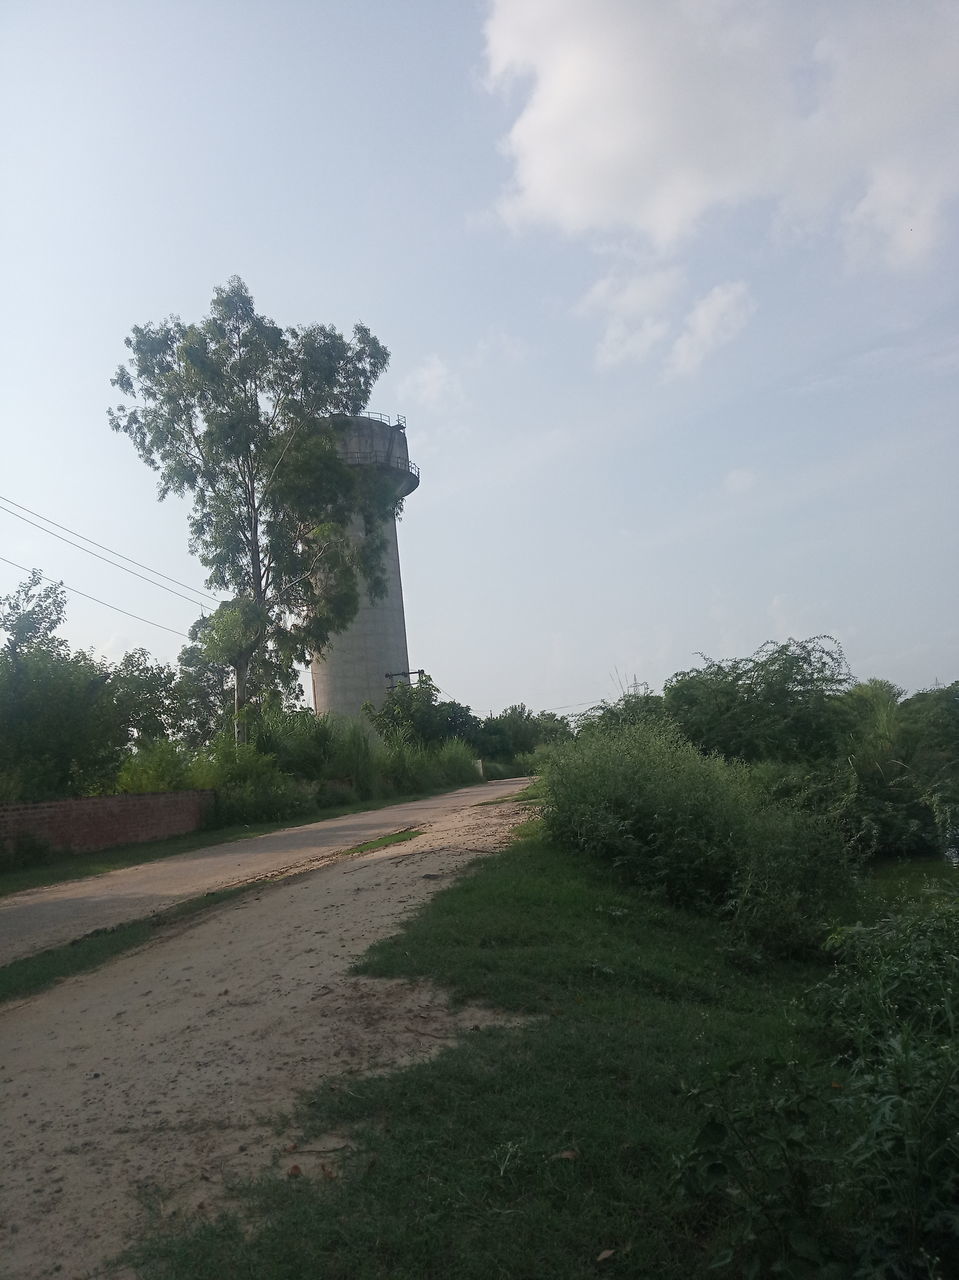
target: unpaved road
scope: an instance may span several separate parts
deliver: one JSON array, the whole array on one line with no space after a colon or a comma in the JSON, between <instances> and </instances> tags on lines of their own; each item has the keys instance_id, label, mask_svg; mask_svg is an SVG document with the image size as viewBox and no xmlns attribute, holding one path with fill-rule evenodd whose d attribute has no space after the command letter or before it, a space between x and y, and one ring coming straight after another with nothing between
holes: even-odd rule
<instances>
[{"instance_id":1,"label":"unpaved road","mask_svg":"<svg viewBox=\"0 0 959 1280\"><path fill-rule=\"evenodd\" d=\"M225 843L95 877L27 891L0 899L0 964L67 942L94 930L138 919L184 900L266 875L280 875L326 862L335 854L402 829L418 828L452 812L516 793L529 784L526 778L468 787L443 795L283 830L272 834Z\"/></svg>"},{"instance_id":2,"label":"unpaved road","mask_svg":"<svg viewBox=\"0 0 959 1280\"><path fill-rule=\"evenodd\" d=\"M221 907L90 973L72 978L46 993L0 1008L0 1275L5 1280L77 1280L90 1276L130 1276L109 1261L144 1229L152 1213L215 1212L225 1199L224 1182L277 1165L281 1175L293 1161L308 1175L329 1161L346 1139L334 1134L290 1155L270 1119L291 1109L298 1092L333 1074L382 1070L429 1056L475 1026L503 1020L481 1009L449 1010L442 994L426 985L350 977L346 969L375 940L395 932L400 921L478 856L507 845L513 825L529 816L524 805L462 807L438 818L419 838L257 887L249 896Z\"/></svg>"}]
</instances>

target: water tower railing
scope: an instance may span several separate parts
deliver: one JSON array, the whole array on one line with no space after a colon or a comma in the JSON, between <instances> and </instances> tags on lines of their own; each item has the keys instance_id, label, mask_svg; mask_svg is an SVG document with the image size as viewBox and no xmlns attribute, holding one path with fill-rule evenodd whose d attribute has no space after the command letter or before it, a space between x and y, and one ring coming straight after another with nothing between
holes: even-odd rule
<instances>
[{"instance_id":1,"label":"water tower railing","mask_svg":"<svg viewBox=\"0 0 959 1280\"><path fill-rule=\"evenodd\" d=\"M345 452L340 455L343 461L352 465L382 465L409 473L419 480L420 474L418 466L409 460L378 450L368 450L364 451Z\"/></svg>"}]
</instances>

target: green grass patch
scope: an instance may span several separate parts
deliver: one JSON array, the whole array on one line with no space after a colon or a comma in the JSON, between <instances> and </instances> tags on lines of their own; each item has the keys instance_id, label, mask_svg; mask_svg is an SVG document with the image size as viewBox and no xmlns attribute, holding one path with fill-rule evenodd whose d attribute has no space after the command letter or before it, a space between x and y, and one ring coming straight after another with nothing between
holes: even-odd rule
<instances>
[{"instance_id":1,"label":"green grass patch","mask_svg":"<svg viewBox=\"0 0 959 1280\"><path fill-rule=\"evenodd\" d=\"M408 841L423 834L422 830L410 828L403 830L360 844L349 850L349 854L353 855L377 850L381 848Z\"/></svg>"},{"instance_id":2,"label":"green grass patch","mask_svg":"<svg viewBox=\"0 0 959 1280\"><path fill-rule=\"evenodd\" d=\"M455 1001L484 1003L532 1018L520 1028L477 1030L430 1062L384 1076L333 1080L305 1099L300 1114L304 1138L348 1127L358 1145L335 1181L267 1177L243 1189L236 1213L151 1238L136 1254L141 1275L152 1280L255 1280L294 1280L320 1274L329 1280L485 1280L522 1277L656 1276L676 1280L707 1275L718 1228L695 1214L674 1181L675 1157L690 1146L700 1121L688 1093L734 1060L802 1056L816 1031L794 1002L823 972L813 965L769 965L760 973L740 973L725 960L723 925L658 904L612 879L608 869L550 845L531 823L513 848L477 863L472 873L435 897L397 936L373 946L357 971L387 977L426 978L447 987Z\"/></svg>"},{"instance_id":3,"label":"green grass patch","mask_svg":"<svg viewBox=\"0 0 959 1280\"><path fill-rule=\"evenodd\" d=\"M323 809L297 820L206 829L160 841L130 844L90 853L52 855L50 859L34 866L0 871L0 898L26 890L104 874L116 870L160 860L180 854L329 820L357 813L372 811L462 789L457 786L436 792L400 796L378 802L361 802L332 809Z\"/></svg>"}]
</instances>

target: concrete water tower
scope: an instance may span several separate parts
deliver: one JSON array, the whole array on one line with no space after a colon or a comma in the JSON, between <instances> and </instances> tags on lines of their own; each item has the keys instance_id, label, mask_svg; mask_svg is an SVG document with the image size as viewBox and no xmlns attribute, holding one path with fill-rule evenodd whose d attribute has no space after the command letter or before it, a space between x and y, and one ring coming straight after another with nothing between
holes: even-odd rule
<instances>
[{"instance_id":1,"label":"concrete water tower","mask_svg":"<svg viewBox=\"0 0 959 1280\"><path fill-rule=\"evenodd\" d=\"M383 563L386 593L373 603L362 589L358 613L348 629L335 637L326 652L312 661L311 672L314 705L317 715L329 712L358 717L365 701L381 707L390 686L408 678L409 663L395 518L390 517L384 529L386 544ZM361 414L346 419L338 429L340 456L351 465L376 467L393 485L397 499L408 496L419 485L419 469L409 460L404 418L397 417L393 422L382 414ZM358 526L355 536L363 536Z\"/></svg>"}]
</instances>

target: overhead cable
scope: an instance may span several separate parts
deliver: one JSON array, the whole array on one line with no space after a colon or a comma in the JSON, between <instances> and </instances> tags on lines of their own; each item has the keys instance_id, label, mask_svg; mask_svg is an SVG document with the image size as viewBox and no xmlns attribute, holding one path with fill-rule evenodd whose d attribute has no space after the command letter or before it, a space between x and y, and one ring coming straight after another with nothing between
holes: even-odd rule
<instances>
[{"instance_id":1,"label":"overhead cable","mask_svg":"<svg viewBox=\"0 0 959 1280\"><path fill-rule=\"evenodd\" d=\"M191 638L187 634L163 624L147 619L74 588L68 586L60 580L51 578L46 575L39 574L43 580L60 586L71 594L85 598L133 619L164 630L187 639ZM25 566L17 563L1 555L0 560L27 573L32 571Z\"/></svg>"},{"instance_id":2,"label":"overhead cable","mask_svg":"<svg viewBox=\"0 0 959 1280\"><path fill-rule=\"evenodd\" d=\"M202 596L219 604L218 598L205 591L193 588L187 584L181 582L132 558L127 556L76 531L71 529L4 496L0 494L0 501L36 517L44 522L73 535L90 544L130 564L136 565L157 577L164 578L167 582L172 582L197 596ZM69 541L69 539L63 538L58 534L53 533L53 530L47 529L40 525L36 525L33 521L27 519L16 512L7 510L7 514L12 515L55 537L91 555L96 555L97 553ZM132 573L134 571L126 569L124 565L115 565L113 566ZM163 587L161 583L154 582L151 584L160 587L165 590L170 590L170 588ZM171 592L171 594L180 595L180 592ZM103 561L105 558L101 556L96 556ZM145 578L142 580L150 582L152 580ZM106 563L114 563L111 561L105 560ZM133 576L142 577L139 573ZM7 508L0 507L0 511ZM180 598L188 599L185 596Z\"/></svg>"}]
</instances>

